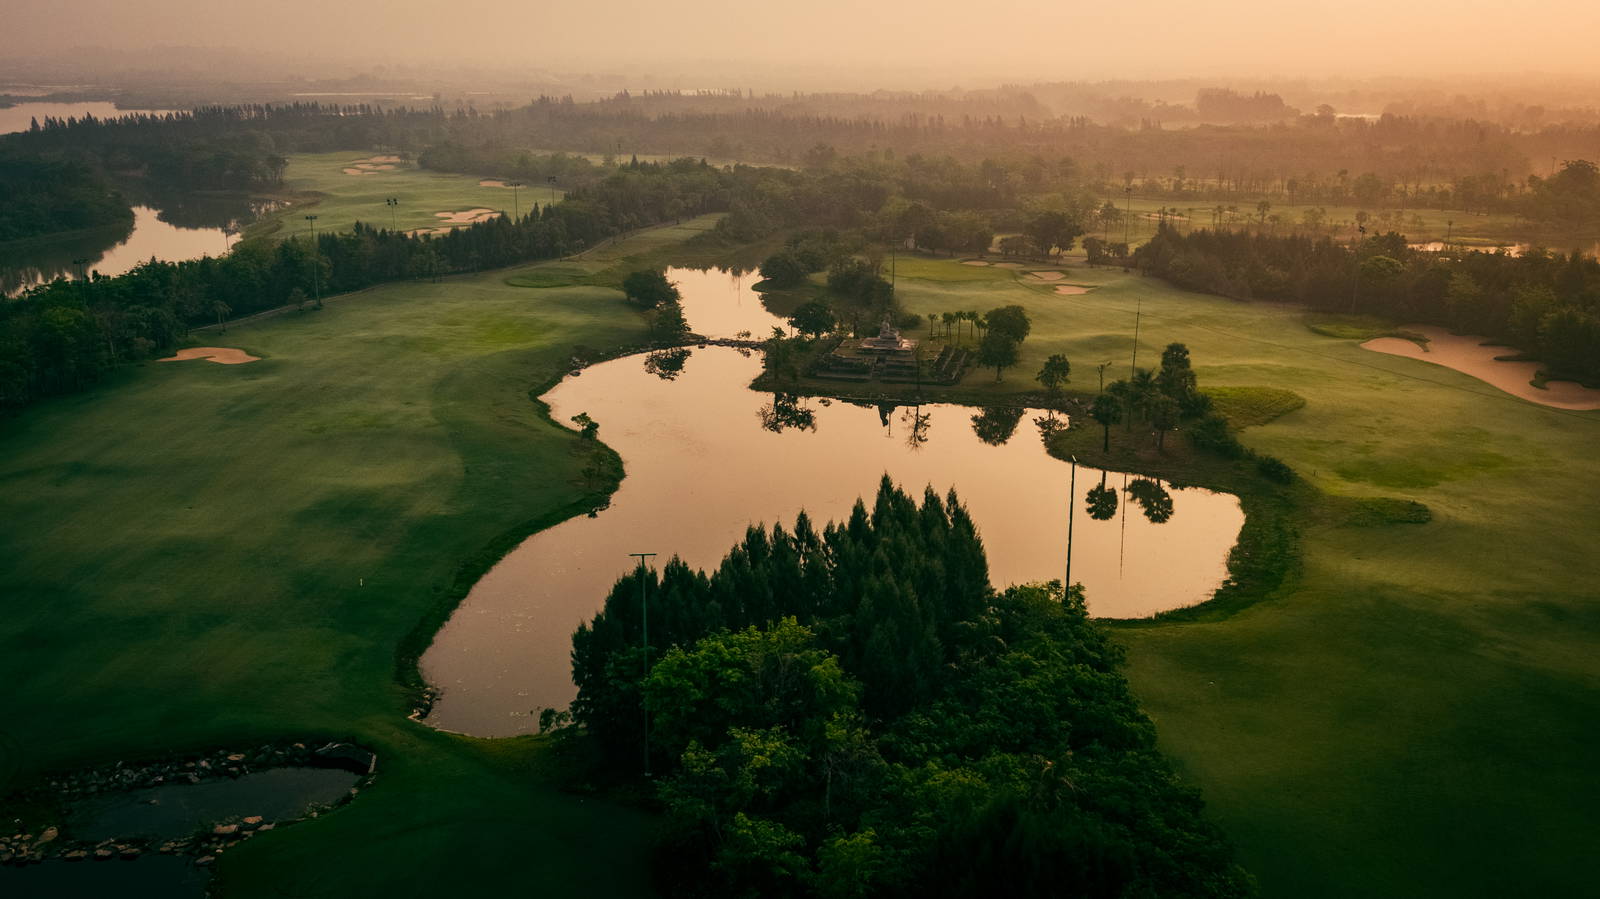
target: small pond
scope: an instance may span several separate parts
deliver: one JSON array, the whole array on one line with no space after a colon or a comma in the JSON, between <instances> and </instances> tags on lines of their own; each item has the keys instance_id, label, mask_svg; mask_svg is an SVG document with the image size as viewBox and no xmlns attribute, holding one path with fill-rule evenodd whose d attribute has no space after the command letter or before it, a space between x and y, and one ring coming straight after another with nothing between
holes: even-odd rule
<instances>
[{"instance_id":1,"label":"small pond","mask_svg":"<svg viewBox=\"0 0 1600 899\"><path fill-rule=\"evenodd\" d=\"M169 784L152 788L100 795L80 802L69 813L70 834L77 840L128 838L168 839L192 835L198 828L229 819L258 816L269 822L299 819L313 804L332 805L360 781L360 776L342 769L293 767L269 769L232 779L214 779L195 784Z\"/></svg>"},{"instance_id":2,"label":"small pond","mask_svg":"<svg viewBox=\"0 0 1600 899\"><path fill-rule=\"evenodd\" d=\"M484 736L502 736L534 730L540 707L565 707L576 693L570 678L570 638L575 627L596 612L614 581L633 564L629 552L656 552L660 563L676 554L695 567L713 568L753 522L790 522L803 509L818 523L845 517L858 496L870 498L884 472L909 491L956 489L983 535L996 585L1061 578L1066 547L1069 465L1045 454L1033 409L986 415L962 406L872 407L825 399L798 399L751 391L747 386L760 370L760 358L738 349L711 347L613 360L568 378L544 396L557 422L585 412L600 423L599 437L622 455L628 474L607 509L554 526L521 543L477 583L422 659L423 674L441 693L427 720L440 728ZM1078 467L1072 580L1084 584L1092 614L1132 618L1205 600L1226 576L1225 560L1244 520L1236 497L1199 489L1170 489L1144 478ZM676 273L693 329L712 336L726 327L759 331L742 289ZM709 328L699 310L715 289L734 310L722 309L725 323ZM1092 489L1101 521L1087 513Z\"/></svg>"}]
</instances>

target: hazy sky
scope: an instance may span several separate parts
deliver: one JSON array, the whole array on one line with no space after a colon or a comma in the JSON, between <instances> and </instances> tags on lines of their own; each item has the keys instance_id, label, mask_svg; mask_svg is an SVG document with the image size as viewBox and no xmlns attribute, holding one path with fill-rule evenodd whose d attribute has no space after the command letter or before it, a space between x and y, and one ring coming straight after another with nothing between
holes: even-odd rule
<instances>
[{"instance_id":1,"label":"hazy sky","mask_svg":"<svg viewBox=\"0 0 1600 899\"><path fill-rule=\"evenodd\" d=\"M1 58L98 46L131 49L158 46L224 47L341 59L438 64L457 62L561 70L676 69L682 74L736 71L749 63L925 72L931 86L972 85L1005 77L1092 79L1180 75L1263 74L1434 75L1453 72L1540 72L1600 75L1600 3L1593 0L1454 0L1444 4L1365 0L1323 4L1237 0L1093 0L869 0L686 0L555 2L544 0L287 0L248 4L226 0L0 0Z\"/></svg>"}]
</instances>

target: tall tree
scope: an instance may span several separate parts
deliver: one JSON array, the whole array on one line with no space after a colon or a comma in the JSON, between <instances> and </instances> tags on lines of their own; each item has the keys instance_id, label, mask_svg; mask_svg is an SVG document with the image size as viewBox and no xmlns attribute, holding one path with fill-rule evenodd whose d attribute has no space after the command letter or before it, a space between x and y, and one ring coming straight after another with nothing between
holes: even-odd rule
<instances>
[{"instance_id":1,"label":"tall tree","mask_svg":"<svg viewBox=\"0 0 1600 899\"><path fill-rule=\"evenodd\" d=\"M1103 452L1109 452L1109 427L1123 419L1123 404L1116 394L1108 391L1097 395L1090 408L1091 417L1103 427Z\"/></svg>"},{"instance_id":2,"label":"tall tree","mask_svg":"<svg viewBox=\"0 0 1600 899\"><path fill-rule=\"evenodd\" d=\"M1061 386L1069 380L1070 370L1070 362L1064 354L1052 354L1042 366L1036 378L1046 389L1051 396L1055 397L1059 393Z\"/></svg>"}]
</instances>

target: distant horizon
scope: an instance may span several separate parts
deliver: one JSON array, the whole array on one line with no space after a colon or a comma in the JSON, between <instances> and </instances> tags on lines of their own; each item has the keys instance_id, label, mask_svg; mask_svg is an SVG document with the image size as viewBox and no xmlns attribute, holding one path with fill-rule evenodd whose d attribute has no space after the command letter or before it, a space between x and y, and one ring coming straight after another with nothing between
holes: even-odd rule
<instances>
[{"instance_id":1,"label":"distant horizon","mask_svg":"<svg viewBox=\"0 0 1600 899\"><path fill-rule=\"evenodd\" d=\"M0 66L108 64L119 55L184 50L230 57L243 68L310 63L341 71L376 66L632 75L680 85L699 79L775 80L775 89L808 85L940 89L988 86L1009 82L1190 78L1239 79L1454 77L1600 78L1600 57L1592 50L1592 36L1600 31L1600 5L1537 0L1507 18L1497 4L1466 4L1445 17L1430 9L1357 0L1336 10L1309 12L1256 0L1223 0L1200 14L1175 0L1145 0L1108 9L1077 9L1023 0L999 0L975 14L965 5L888 0L868 7L836 0L816 0L802 8L756 8L726 0L689 0L669 7L657 4L534 8L504 0L458 0L444 17L434 2L395 0L380 8L286 0L271 12L184 0L131 3L102 0L9 0L7 49L0 51ZM172 64L166 57L146 69Z\"/></svg>"}]
</instances>

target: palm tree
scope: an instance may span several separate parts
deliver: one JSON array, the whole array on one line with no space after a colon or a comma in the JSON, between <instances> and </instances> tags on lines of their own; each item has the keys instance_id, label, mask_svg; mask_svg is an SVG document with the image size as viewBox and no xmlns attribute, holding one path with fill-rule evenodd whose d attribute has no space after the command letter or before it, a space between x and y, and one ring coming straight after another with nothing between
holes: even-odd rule
<instances>
[{"instance_id":1,"label":"palm tree","mask_svg":"<svg viewBox=\"0 0 1600 899\"><path fill-rule=\"evenodd\" d=\"M1103 426L1103 452L1109 452L1109 427L1122 419L1122 402L1112 393L1103 392L1097 395L1091 406L1090 413L1091 417ZM1112 385L1113 390L1120 384L1126 383L1120 381Z\"/></svg>"},{"instance_id":2,"label":"palm tree","mask_svg":"<svg viewBox=\"0 0 1600 899\"><path fill-rule=\"evenodd\" d=\"M1146 369L1138 369L1128 383L1129 396L1127 397L1131 410L1138 412L1141 417L1148 418L1150 410L1157 397L1161 395L1161 391L1153 373Z\"/></svg>"},{"instance_id":3,"label":"palm tree","mask_svg":"<svg viewBox=\"0 0 1600 899\"><path fill-rule=\"evenodd\" d=\"M220 300L212 301L211 308L217 319L217 323L220 329L219 333L225 333L225 329L223 325L224 318L231 312L231 306Z\"/></svg>"}]
</instances>

